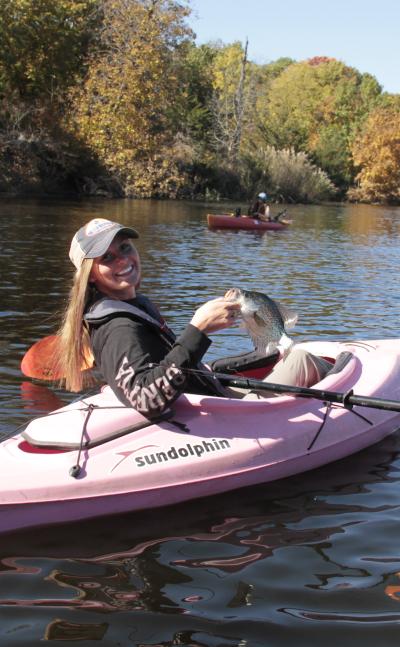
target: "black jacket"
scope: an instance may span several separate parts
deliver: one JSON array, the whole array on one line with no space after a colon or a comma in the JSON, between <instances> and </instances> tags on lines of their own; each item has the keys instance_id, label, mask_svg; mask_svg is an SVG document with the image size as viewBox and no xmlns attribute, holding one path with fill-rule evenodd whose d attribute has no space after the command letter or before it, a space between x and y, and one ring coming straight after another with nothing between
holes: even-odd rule
<instances>
[{"instance_id":1,"label":"black jacket","mask_svg":"<svg viewBox=\"0 0 400 647\"><path fill-rule=\"evenodd\" d=\"M166 410L179 395L184 392L212 395L224 395L224 389L211 375L206 377L185 371L185 369L206 369L199 364L211 343L210 339L190 323L177 339L174 334L166 325L155 306L146 297L139 295L134 299L124 302L106 300L116 305L114 311L102 316L100 307L102 295L98 295L99 299L89 309L85 318L89 324L92 347L97 367L105 380L122 403L133 407L147 417L154 417ZM140 310L137 315L120 310L125 304L129 304Z\"/></svg>"}]
</instances>

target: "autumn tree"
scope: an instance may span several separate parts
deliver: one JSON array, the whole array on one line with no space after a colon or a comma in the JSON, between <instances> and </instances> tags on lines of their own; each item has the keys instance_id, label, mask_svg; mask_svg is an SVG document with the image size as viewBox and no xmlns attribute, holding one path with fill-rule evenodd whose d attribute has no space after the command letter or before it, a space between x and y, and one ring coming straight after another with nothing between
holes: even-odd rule
<instances>
[{"instance_id":1,"label":"autumn tree","mask_svg":"<svg viewBox=\"0 0 400 647\"><path fill-rule=\"evenodd\" d=\"M296 62L288 57L283 57L263 65L252 65L252 70L254 89L253 98L255 109L255 114L253 118L253 123L254 127L251 132L251 145L255 147L259 145L263 146L270 138L267 128L266 130L268 113L268 100L272 83L291 65Z\"/></svg>"},{"instance_id":2,"label":"autumn tree","mask_svg":"<svg viewBox=\"0 0 400 647\"><path fill-rule=\"evenodd\" d=\"M247 125L251 122L252 104L251 98L252 94L251 76L247 54L248 42L243 49L241 43L237 42L230 45L220 48L214 60L213 75L213 90L212 105L213 125L212 136L214 149L221 155L221 161L235 168L237 164L240 153L242 138Z\"/></svg>"},{"instance_id":3,"label":"autumn tree","mask_svg":"<svg viewBox=\"0 0 400 647\"><path fill-rule=\"evenodd\" d=\"M358 167L359 171L356 178L358 186L349 193L349 198L370 202L391 203L400 204L400 97L393 97L393 99L385 102L371 113L366 122L360 136L354 141L352 149L354 164Z\"/></svg>"},{"instance_id":4,"label":"autumn tree","mask_svg":"<svg viewBox=\"0 0 400 647\"><path fill-rule=\"evenodd\" d=\"M96 33L101 17L97 0L0 0L0 190L12 191L21 187L23 191L69 190L70 180L77 168L82 149L75 149L73 141L64 134L61 122L63 113L69 108L66 100L68 89L78 81L84 72L87 49Z\"/></svg>"},{"instance_id":5,"label":"autumn tree","mask_svg":"<svg viewBox=\"0 0 400 647\"><path fill-rule=\"evenodd\" d=\"M58 90L74 83L84 61L90 37L99 19L98 0L0 0L0 78L3 87L16 94L18 98L33 100L41 96L49 101Z\"/></svg>"},{"instance_id":6,"label":"autumn tree","mask_svg":"<svg viewBox=\"0 0 400 647\"><path fill-rule=\"evenodd\" d=\"M188 10L185 6L173 0L102 0L103 26L100 45L90 59L89 71L84 83L75 94L72 126L75 132L93 151L124 188L128 195L162 195L169 192L168 186L179 180L174 167L172 149L174 138L174 116L171 107L181 91L182 47L192 35L185 22Z\"/></svg>"},{"instance_id":7,"label":"autumn tree","mask_svg":"<svg viewBox=\"0 0 400 647\"><path fill-rule=\"evenodd\" d=\"M327 171L337 185L348 186L354 174L351 153L351 144L358 129L379 98L381 89L375 78L368 74L363 74L339 61L322 57L290 65L271 84L265 118L262 127L266 143L279 148L291 147L295 150L310 153L317 164Z\"/></svg>"}]
</instances>

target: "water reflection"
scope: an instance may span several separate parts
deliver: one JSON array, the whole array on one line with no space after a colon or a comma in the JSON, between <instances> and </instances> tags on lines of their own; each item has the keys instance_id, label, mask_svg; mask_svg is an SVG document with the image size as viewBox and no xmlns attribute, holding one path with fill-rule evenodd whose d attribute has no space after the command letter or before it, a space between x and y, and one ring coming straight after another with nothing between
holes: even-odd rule
<instances>
[{"instance_id":1,"label":"water reflection","mask_svg":"<svg viewBox=\"0 0 400 647\"><path fill-rule=\"evenodd\" d=\"M41 414L43 415L63 406L63 402L59 396L52 390L46 386L24 380L20 385L21 404L28 414Z\"/></svg>"}]
</instances>

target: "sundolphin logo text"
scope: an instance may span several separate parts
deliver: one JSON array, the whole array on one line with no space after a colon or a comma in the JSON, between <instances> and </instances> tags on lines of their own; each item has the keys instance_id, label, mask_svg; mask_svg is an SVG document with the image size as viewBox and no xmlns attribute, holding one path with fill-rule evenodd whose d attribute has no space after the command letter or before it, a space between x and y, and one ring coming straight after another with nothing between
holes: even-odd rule
<instances>
[{"instance_id":1,"label":"sundolphin logo text","mask_svg":"<svg viewBox=\"0 0 400 647\"><path fill-rule=\"evenodd\" d=\"M142 467L153 464L167 462L171 460L175 460L181 458L186 458L193 456L200 458L205 454L230 448L230 444L228 440L224 439L219 440L213 439L210 441L203 441L200 443L192 445L188 443L185 445L177 448L172 446L169 450L147 454L140 456L136 456L135 460L138 467Z\"/></svg>"}]
</instances>

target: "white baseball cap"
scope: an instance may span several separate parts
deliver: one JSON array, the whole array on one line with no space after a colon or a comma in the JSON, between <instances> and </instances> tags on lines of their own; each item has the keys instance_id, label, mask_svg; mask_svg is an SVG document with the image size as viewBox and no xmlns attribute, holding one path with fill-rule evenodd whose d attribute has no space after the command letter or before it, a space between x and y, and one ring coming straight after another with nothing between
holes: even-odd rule
<instances>
[{"instance_id":1,"label":"white baseball cap","mask_svg":"<svg viewBox=\"0 0 400 647\"><path fill-rule=\"evenodd\" d=\"M72 240L69 253L69 258L78 270L81 266L84 258L95 258L105 253L115 236L119 233L124 233L131 238L139 238L138 232L134 229L106 219L100 218L94 218L76 232Z\"/></svg>"}]
</instances>

